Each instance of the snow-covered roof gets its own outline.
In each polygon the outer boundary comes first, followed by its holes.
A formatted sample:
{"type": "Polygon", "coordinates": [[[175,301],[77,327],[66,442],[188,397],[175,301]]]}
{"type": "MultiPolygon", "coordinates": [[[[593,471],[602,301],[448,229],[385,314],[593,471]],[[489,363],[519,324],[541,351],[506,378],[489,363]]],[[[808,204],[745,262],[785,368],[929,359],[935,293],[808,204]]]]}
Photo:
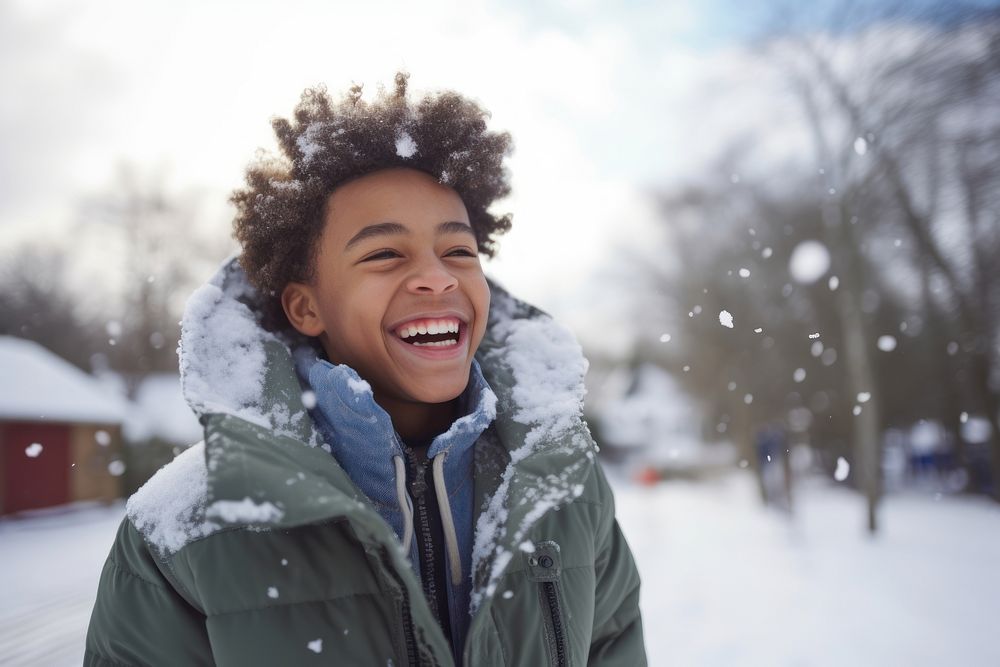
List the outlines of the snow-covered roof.
{"type": "Polygon", "coordinates": [[[0,336],[0,419],[118,424],[123,421],[126,411],[125,403],[119,398],[108,393],[96,379],[34,342],[14,337],[0,336]]]}
{"type": "Polygon", "coordinates": [[[202,438],[202,428],[197,418],[185,400],[182,391],[179,373],[157,373],[145,377],[139,385],[125,423],[124,434],[130,441],[141,441],[155,437],[165,441],[179,445],[189,445],[202,438]]]}

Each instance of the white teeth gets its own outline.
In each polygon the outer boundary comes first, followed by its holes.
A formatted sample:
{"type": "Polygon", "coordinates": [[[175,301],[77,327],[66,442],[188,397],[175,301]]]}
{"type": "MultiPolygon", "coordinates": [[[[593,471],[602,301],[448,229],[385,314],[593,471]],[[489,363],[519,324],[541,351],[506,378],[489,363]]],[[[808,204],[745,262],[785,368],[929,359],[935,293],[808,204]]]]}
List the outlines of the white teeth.
{"type": "Polygon", "coordinates": [[[440,320],[436,321],[428,321],[415,325],[413,324],[401,326],[398,330],[398,334],[400,338],[405,339],[420,334],[430,334],[459,333],[461,324],[456,320],[440,320]]]}
{"type": "Polygon", "coordinates": [[[443,347],[455,345],[458,341],[455,339],[449,339],[444,341],[424,342],[414,342],[413,345],[418,346],[426,346],[443,347]]]}

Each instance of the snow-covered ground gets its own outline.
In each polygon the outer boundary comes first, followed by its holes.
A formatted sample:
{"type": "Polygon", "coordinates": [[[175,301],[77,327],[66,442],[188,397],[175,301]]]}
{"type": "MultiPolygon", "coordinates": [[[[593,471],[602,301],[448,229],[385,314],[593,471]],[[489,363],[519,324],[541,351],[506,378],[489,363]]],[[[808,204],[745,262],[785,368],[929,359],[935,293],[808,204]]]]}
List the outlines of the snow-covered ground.
{"type": "MultiPolygon", "coordinates": [[[[1000,665],[1000,646],[994,638],[1000,603],[1000,506],[985,500],[896,494],[885,501],[881,514],[884,531],[873,540],[864,531],[864,504],[859,496],[819,479],[800,487],[794,519],[759,507],[749,475],[735,474],[711,483],[673,482],[646,489],[617,484],[618,517],[634,550],[644,582],[642,605],[650,664],[691,666],[738,665],[784,666],[883,665],[1000,665]]],[[[0,524],[0,665],[78,665],[98,576],[123,510],[117,505],[107,508],[86,505],[0,524]]]]}

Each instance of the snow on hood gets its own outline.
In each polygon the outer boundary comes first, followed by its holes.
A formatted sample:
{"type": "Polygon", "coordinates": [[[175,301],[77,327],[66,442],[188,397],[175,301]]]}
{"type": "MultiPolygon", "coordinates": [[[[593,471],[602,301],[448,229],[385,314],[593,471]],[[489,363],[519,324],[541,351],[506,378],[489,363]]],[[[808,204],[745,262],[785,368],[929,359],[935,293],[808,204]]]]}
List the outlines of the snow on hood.
{"type": "MultiPolygon", "coordinates": [[[[531,527],[549,510],[581,494],[581,482],[593,461],[593,443],[582,419],[583,381],[588,365],[574,336],[544,313],[513,298],[491,282],[490,323],[477,356],[503,410],[497,421],[508,424],[514,434],[508,441],[511,462],[477,524],[473,559],[489,568],[488,586],[474,595],[477,602],[491,593],[496,580],[511,556],[511,546],[522,542],[531,527]],[[512,508],[511,487],[521,490],[517,508],[512,508]],[[555,470],[545,456],[556,456],[561,467],[555,470]]],[[[185,309],[179,353],[183,396],[197,415],[228,414],[327,451],[305,407],[294,363],[304,355],[317,356],[317,349],[304,335],[268,332],[261,324],[261,298],[247,279],[236,257],[229,258],[209,281],[192,294],[185,309]]],[[[203,507],[210,493],[202,446],[161,470],[128,501],[128,514],[152,544],[167,553],[175,552],[190,540],[217,530],[216,511],[203,507]],[[164,497],[175,496],[166,513],[164,497]]]]}
{"type": "Polygon", "coordinates": [[[306,337],[291,332],[278,334],[267,331],[261,324],[260,296],[249,282],[235,256],[226,261],[210,281],[195,291],[188,300],[183,318],[179,352],[182,387],[185,398],[198,417],[215,413],[229,414],[315,446],[320,442],[304,404],[292,363],[292,354],[315,354],[315,350],[306,337]]]}

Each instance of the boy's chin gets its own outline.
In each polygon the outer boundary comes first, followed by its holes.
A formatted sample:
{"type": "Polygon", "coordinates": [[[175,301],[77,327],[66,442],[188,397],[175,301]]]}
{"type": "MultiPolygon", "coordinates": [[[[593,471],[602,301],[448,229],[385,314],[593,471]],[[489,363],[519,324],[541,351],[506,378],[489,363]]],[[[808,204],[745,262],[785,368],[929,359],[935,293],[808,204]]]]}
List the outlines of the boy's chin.
{"type": "Polygon", "coordinates": [[[428,404],[439,404],[451,402],[459,397],[464,391],[466,384],[457,387],[455,386],[424,388],[410,392],[410,399],[414,402],[428,404]]]}
{"type": "Polygon", "coordinates": [[[405,393],[412,402],[430,404],[438,404],[450,402],[459,397],[465,390],[469,380],[468,370],[464,374],[446,378],[431,379],[423,378],[419,381],[411,383],[405,389],[405,393]]]}

